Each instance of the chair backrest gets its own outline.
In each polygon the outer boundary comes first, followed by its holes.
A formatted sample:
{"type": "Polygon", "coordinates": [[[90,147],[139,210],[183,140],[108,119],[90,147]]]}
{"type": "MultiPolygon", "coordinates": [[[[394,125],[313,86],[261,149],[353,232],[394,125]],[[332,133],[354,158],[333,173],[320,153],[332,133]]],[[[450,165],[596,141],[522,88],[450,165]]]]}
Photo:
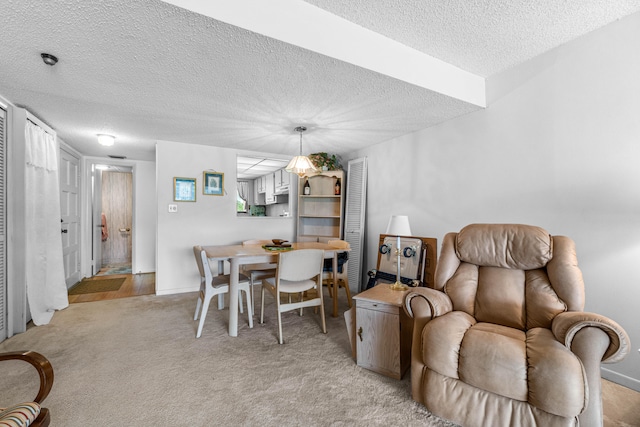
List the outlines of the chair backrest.
{"type": "Polygon", "coordinates": [[[327,243],[331,246],[342,249],[348,249],[350,248],[350,244],[347,242],[343,240],[329,240],[327,243]]]}
{"type": "Polygon", "coordinates": [[[200,274],[201,280],[205,280],[206,283],[211,283],[213,277],[211,271],[206,254],[206,251],[203,250],[201,246],[197,245],[193,247],[194,254],[198,267],[200,274]]]}
{"type": "Polygon", "coordinates": [[[584,286],[581,273],[577,266],[575,246],[572,240],[563,236],[552,236],[542,228],[527,225],[511,224],[473,224],[463,228],[460,232],[447,234],[444,239],[439,262],[436,269],[436,289],[444,290],[451,299],[455,310],[464,311],[479,321],[503,325],[525,330],[537,327],[549,328],[554,317],[564,311],[581,311],[584,307],[584,286]]]}
{"type": "MultiPolygon", "coordinates": [[[[349,256],[349,252],[343,252],[338,254],[338,272],[339,274],[343,273],[344,269],[344,264],[348,263],[349,256]]],[[[350,249],[350,244],[343,240],[333,239],[335,240],[328,240],[327,243],[329,245],[339,249],[350,249]]],[[[323,265],[323,272],[333,272],[333,259],[325,259],[323,265]]]]}
{"type": "Polygon", "coordinates": [[[324,251],[320,249],[302,249],[279,253],[278,261],[277,274],[280,279],[294,281],[298,281],[311,279],[317,276],[321,277],[324,258],[324,251]]]}

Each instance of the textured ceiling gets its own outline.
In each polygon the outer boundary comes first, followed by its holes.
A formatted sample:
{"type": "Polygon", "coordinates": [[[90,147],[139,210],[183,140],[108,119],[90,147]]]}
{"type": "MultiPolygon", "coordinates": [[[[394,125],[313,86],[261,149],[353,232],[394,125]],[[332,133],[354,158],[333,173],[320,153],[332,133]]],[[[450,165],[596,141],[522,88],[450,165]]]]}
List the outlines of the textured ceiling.
{"type": "Polygon", "coordinates": [[[487,77],[520,63],[625,16],[640,10],[640,0],[412,0],[304,0],[307,2],[413,48],[480,76],[487,77]]]}
{"type": "MultiPolygon", "coordinates": [[[[244,29],[157,0],[143,2],[64,0],[45,2],[35,0],[2,1],[0,20],[0,94],[16,105],[23,106],[52,126],[64,141],[88,156],[124,155],[132,159],[153,159],[156,139],[203,144],[291,156],[297,154],[299,138],[293,127],[307,125],[303,148],[305,152],[324,151],[343,154],[445,121],[478,109],[476,105],[353,64],[244,29]],[[112,133],[118,138],[114,147],[98,147],[95,134],[112,133]],[[53,67],[42,64],[40,52],[55,54],[61,61],[53,67]]],[[[640,1],[481,1],[339,1],[307,0],[312,4],[421,52],[483,77],[493,74],[640,9],[640,1]]],[[[301,3],[296,0],[285,0],[277,3],[301,3]]]]}

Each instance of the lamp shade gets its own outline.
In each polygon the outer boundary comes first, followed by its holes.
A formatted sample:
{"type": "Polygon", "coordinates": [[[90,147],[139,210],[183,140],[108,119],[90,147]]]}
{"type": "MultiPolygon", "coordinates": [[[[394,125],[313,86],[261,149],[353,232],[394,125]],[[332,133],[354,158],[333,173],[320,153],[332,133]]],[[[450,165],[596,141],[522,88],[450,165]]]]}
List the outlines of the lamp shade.
{"type": "Polygon", "coordinates": [[[315,166],[310,160],[307,156],[300,155],[293,158],[286,167],[285,170],[290,173],[295,173],[301,176],[305,175],[306,173],[317,172],[318,170],[315,166]]]}
{"type": "Polygon", "coordinates": [[[411,231],[408,216],[400,215],[393,215],[390,219],[387,227],[386,234],[398,236],[411,236],[411,231]]]}

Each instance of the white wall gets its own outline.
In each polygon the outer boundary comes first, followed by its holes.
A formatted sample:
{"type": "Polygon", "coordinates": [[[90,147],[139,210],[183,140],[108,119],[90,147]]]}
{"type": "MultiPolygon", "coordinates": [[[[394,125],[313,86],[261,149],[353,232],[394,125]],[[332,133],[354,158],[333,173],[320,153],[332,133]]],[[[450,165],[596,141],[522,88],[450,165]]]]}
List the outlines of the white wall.
{"type": "Polygon", "coordinates": [[[375,268],[378,234],[384,233],[390,214],[409,214],[413,235],[436,237],[440,245],[445,232],[458,230],[469,223],[524,223],[542,226],[551,233],[570,236],[575,240],[586,287],[586,310],[606,315],[620,323],[631,336],[632,352],[622,363],[604,366],[603,376],[640,391],[640,270],[637,266],[640,259],[640,51],[640,17],[637,13],[488,80],[489,108],[355,153],[351,157],[367,156],[369,163],[365,269],[375,268]]]}
{"type": "Polygon", "coordinates": [[[157,200],[157,249],[156,294],[166,294],[195,291],[199,290],[199,276],[192,249],[194,245],[211,245],[236,244],[249,239],[265,239],[280,238],[293,240],[295,222],[294,218],[237,218],[236,213],[236,150],[175,142],[158,141],[156,148],[157,200]],[[174,177],[197,178],[196,202],[173,202],[173,181],[174,177]],[[224,173],[225,196],[206,196],[202,194],[203,172],[209,170],[224,173]],[[178,204],[178,213],[168,213],[168,204],[178,204]]]}
{"type": "Polygon", "coordinates": [[[156,207],[156,166],[155,162],[141,161],[136,161],[134,168],[134,229],[133,250],[134,257],[133,262],[134,273],[143,273],[156,271],[156,265],[155,261],[156,251],[156,220],[157,216],[156,207]]]}

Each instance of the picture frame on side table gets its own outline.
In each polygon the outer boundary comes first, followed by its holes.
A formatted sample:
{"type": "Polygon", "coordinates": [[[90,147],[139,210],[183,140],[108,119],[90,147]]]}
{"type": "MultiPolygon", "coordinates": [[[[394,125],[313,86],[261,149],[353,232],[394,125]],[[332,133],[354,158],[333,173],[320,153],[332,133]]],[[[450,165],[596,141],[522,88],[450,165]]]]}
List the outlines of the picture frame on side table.
{"type": "Polygon", "coordinates": [[[174,177],[174,201],[192,202],[196,202],[196,178],[174,177]]]}
{"type": "Polygon", "coordinates": [[[223,195],[224,185],[224,173],[214,172],[208,172],[204,171],[203,174],[203,195],[210,195],[219,196],[223,195]]]}

